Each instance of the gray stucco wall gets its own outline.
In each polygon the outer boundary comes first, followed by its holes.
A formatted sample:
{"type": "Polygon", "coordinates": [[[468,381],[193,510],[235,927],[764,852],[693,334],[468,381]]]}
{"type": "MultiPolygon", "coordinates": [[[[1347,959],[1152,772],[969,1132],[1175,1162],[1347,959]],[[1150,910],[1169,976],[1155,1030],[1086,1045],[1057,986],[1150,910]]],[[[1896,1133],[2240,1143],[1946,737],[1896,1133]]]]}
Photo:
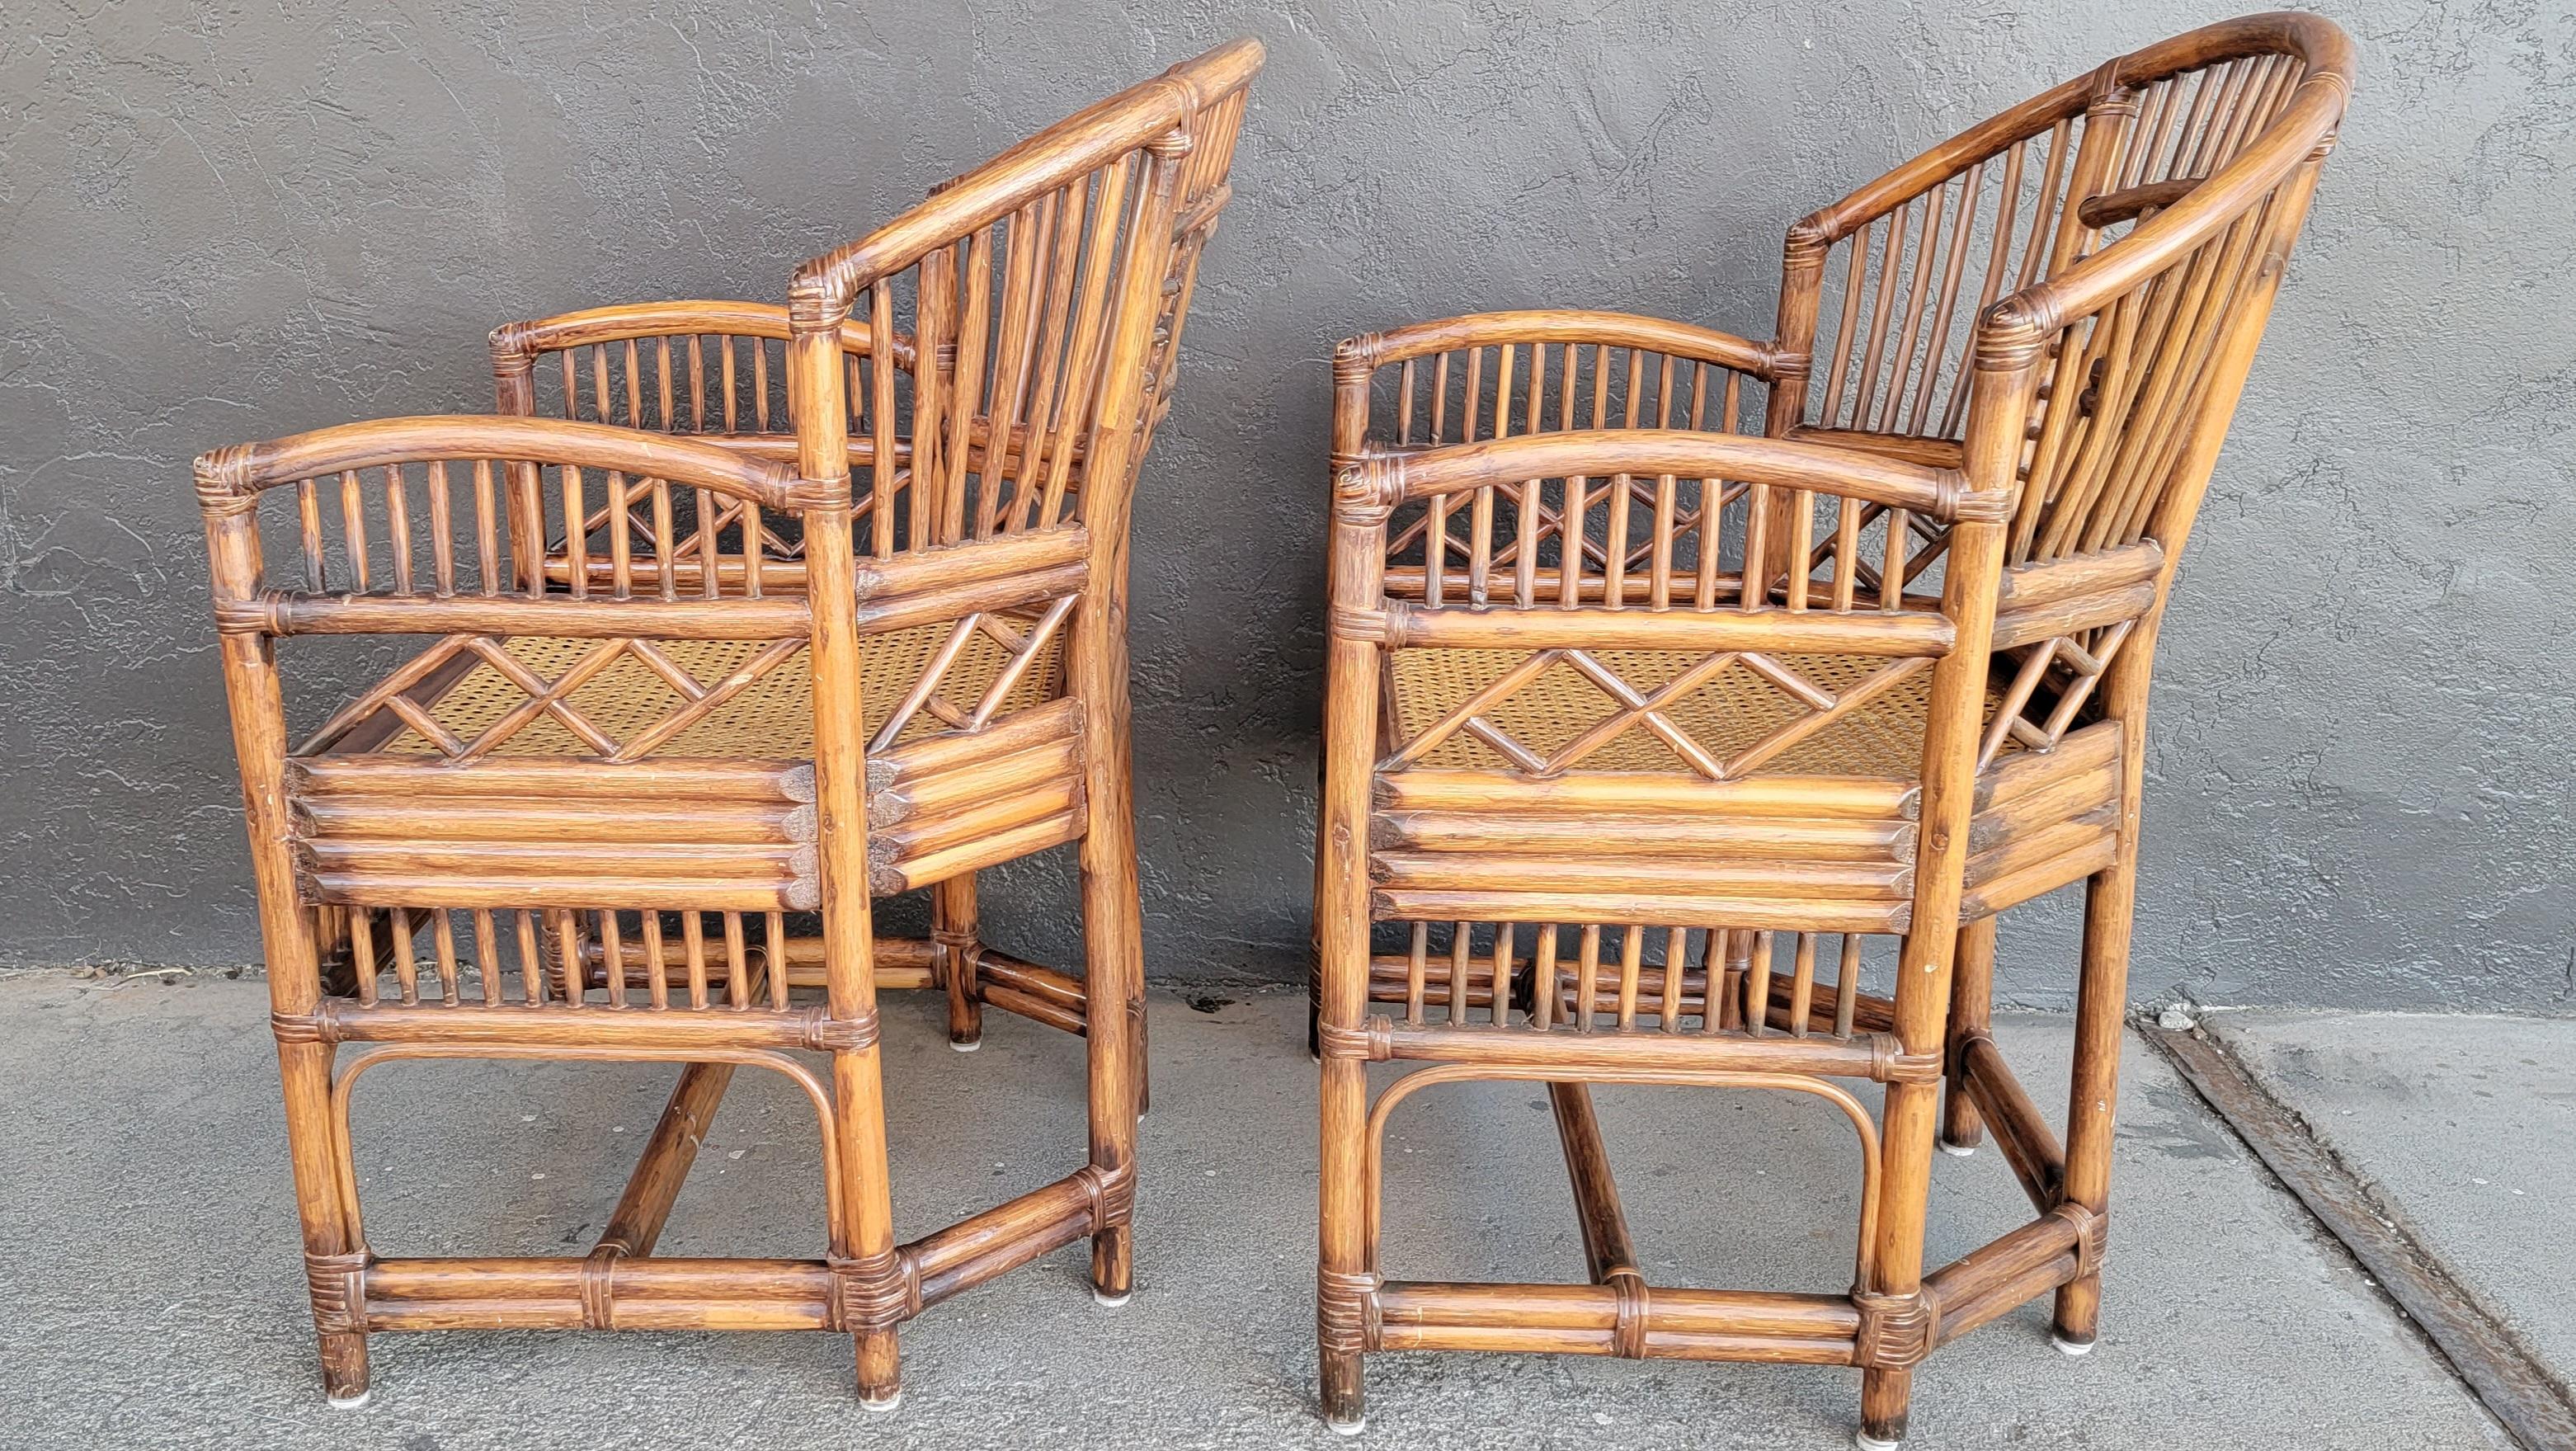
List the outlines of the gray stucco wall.
{"type": "MultiPolygon", "coordinates": [[[[1766,332],[1784,223],[1975,118],[2228,5],[1864,0],[1832,7],[1623,0],[1600,6],[1292,0],[1276,5],[916,4],[423,0],[411,4],[13,1],[0,18],[0,880],[0,961],[244,962],[258,950],[185,460],[201,448],[365,415],[487,407],[481,335],[495,321],[630,297],[777,296],[790,263],[887,217],[934,182],[1076,105],[1234,32],[1270,44],[1227,221],[1203,277],[1178,409],[1146,468],[1139,511],[1139,760],[1152,970],[1171,978],[1302,973],[1315,743],[1326,356],[1344,333],[1463,309],[1576,302],[1766,332]]],[[[2363,83],[2190,554],[2164,648],[2138,941],[2138,988],[2216,1001],[2553,1007],[2576,1005],[2576,669],[2566,648],[2576,577],[2576,24],[2563,5],[2351,0],[2338,13],[2363,42],[2363,83]]],[[[2064,999],[2071,912],[2060,902],[2007,929],[2004,993],[2030,1003],[2064,999]]],[[[989,894],[1006,939],[1061,952],[1062,874],[1036,866],[989,894]]]]}

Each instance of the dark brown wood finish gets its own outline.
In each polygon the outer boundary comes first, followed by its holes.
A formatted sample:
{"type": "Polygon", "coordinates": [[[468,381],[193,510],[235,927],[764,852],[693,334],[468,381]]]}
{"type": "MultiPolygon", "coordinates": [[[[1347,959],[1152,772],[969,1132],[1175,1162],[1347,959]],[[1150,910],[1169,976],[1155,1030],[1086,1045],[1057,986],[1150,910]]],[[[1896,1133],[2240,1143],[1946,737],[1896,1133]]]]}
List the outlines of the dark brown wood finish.
{"type": "Polygon", "coordinates": [[[2055,1294],[2058,1344],[2078,1353],[2095,1338],[2152,649],[2172,576],[2352,82],[2349,38],[2316,16],[2272,13],[2213,25],[2124,56],[1987,121],[1790,227],[1772,342],[1625,315],[1556,310],[1469,316],[1354,338],[1335,357],[1327,720],[1317,887],[1316,1045],[1322,1060],[1319,1333],[1323,1413],[1336,1430],[1361,1426],[1363,1356],[1392,1349],[1518,1350],[1843,1364],[1860,1369],[1864,1446],[1902,1438],[1914,1366],[1940,1345],[2036,1295],[2055,1294]],[[1634,1081],[1809,1094],[1841,1105],[1860,1139],[1861,1207],[1849,1290],[1679,1291],[1643,1279],[1584,1084],[1634,1081]],[[1426,1285],[1389,1280],[1378,1267],[1379,1151],[1388,1113],[1419,1088],[1491,1078],[1549,1082],[1586,1244],[1590,1285],[1426,1285]],[[1988,1033],[1995,913],[2078,881],[2088,891],[2072,1098],[2061,1142],[1988,1033]],[[2039,1217],[1948,1267],[1922,1262],[1933,1145],[1968,1151],[1989,1136],[2014,1167],[2039,1217]],[[1370,1097],[1367,1063],[1429,1063],[1370,1097]],[[1875,1117],[1839,1083],[1884,1085],[1875,1117]]]}

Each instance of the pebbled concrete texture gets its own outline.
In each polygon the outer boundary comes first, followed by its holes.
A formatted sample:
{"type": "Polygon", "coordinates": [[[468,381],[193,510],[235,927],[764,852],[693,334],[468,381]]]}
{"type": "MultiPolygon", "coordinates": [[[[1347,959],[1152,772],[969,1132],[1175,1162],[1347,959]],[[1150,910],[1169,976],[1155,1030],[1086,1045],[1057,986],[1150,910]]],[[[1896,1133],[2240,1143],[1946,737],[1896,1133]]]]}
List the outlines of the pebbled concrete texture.
{"type": "MultiPolygon", "coordinates": [[[[1476,308],[1576,302],[1766,333],[1785,223],[1976,119],[2124,49],[2254,0],[1756,6],[1624,0],[1588,7],[1342,0],[743,6],[701,0],[20,2],[0,32],[0,773],[0,877],[17,884],[0,960],[241,963],[258,952],[185,461],[201,448],[373,414],[488,407],[480,337],[494,321],[633,297],[776,296],[792,261],[857,233],[1034,126],[1230,33],[1270,45],[1228,217],[1199,287],[1178,408],[1141,482],[1136,623],[1141,832],[1153,970],[1173,978],[1291,978],[1302,972],[1318,695],[1326,369],[1331,341],[1357,330],[1476,308]]],[[[2556,625],[2576,576],[2575,356],[2576,244],[2565,197],[2576,163],[2576,17],[2565,6],[2352,0],[2334,9],[2363,43],[2363,84],[2193,546],[2167,634],[2138,935],[2138,985],[2218,1002],[2523,1008],[2576,1001],[2576,762],[2564,725],[2576,678],[2556,625]]],[[[988,911],[1065,957],[1069,869],[1045,862],[1006,875],[988,911]]],[[[2052,903],[2004,980],[2018,1002],[2070,1000],[2069,910],[2052,903]]]]}
{"type": "Polygon", "coordinates": [[[2225,1012],[2206,1015],[2201,1023],[2362,1182],[2382,1216],[2398,1223],[2564,1387],[2576,1387],[2576,1310],[2564,1293],[2576,1250],[2568,1225],[2576,1212],[2576,1020],[2457,1015],[2225,1012]]]}
{"type": "MultiPolygon", "coordinates": [[[[436,1448],[630,1445],[1339,1447],[1312,1413],[1313,1068],[1302,1052],[1302,995],[1155,997],[1155,1111],[1144,1127],[1138,1293],[1122,1311],[1092,1305],[1082,1250],[1068,1249],[930,1311],[903,1331],[906,1401],[882,1420],[854,1405],[849,1342],[835,1335],[454,1334],[374,1337],[374,1404],[357,1414],[324,1409],[313,1367],[262,986],[210,977],[87,981],[27,973],[0,979],[0,1099],[22,1106],[0,1153],[9,1235],[0,1239],[0,1364],[11,1368],[0,1446],[436,1448]]],[[[1942,1351],[1917,1375],[1913,1445],[2120,1448],[2279,1446],[2318,1451],[2508,1448],[2510,1443],[2407,1325],[2152,1052],[2128,1054],[2103,1340],[2080,1362],[2048,1348],[2045,1305],[2028,1306],[1942,1351]]],[[[381,1253],[571,1253],[590,1243],[667,1088],[668,1068],[458,1064],[390,1068],[359,1095],[356,1136],[371,1240],[381,1253]]],[[[1830,1290],[1850,1283],[1855,1188],[1848,1129],[1822,1104],[1677,1089],[1601,1090],[1605,1133],[1647,1271],[1669,1283],[1830,1290]]],[[[1859,1378],[1850,1370],[1426,1354],[1372,1358],[1370,1447],[1828,1448],[1848,1445],[1859,1378]]],[[[1071,1039],[998,1013],[972,1058],[948,1052],[935,998],[899,993],[888,1002],[888,1063],[898,1228],[906,1237],[1067,1172],[1080,1155],[1080,1059],[1071,1039]]],[[[1390,1126],[1388,1273],[1578,1280],[1583,1259],[1543,1094],[1523,1084],[1426,1091],[1390,1126]]],[[[780,1086],[746,1073],[715,1121],[663,1248],[669,1253],[815,1253],[821,1210],[809,1111],[780,1086]]],[[[1931,1261],[1944,1262],[2019,1223],[2028,1210],[1996,1154],[1937,1160],[1931,1261]]],[[[1997,1033],[2044,1105],[2063,1100],[2064,1018],[2007,1016],[1997,1033]]]]}

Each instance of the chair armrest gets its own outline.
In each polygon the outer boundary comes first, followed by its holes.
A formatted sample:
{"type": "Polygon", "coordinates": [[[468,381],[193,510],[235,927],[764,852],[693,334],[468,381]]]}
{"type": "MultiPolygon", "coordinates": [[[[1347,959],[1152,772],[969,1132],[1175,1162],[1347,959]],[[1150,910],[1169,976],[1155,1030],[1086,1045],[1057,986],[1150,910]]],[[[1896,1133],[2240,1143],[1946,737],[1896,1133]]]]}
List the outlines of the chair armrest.
{"type": "MultiPolygon", "coordinates": [[[[1546,344],[1561,344],[1568,352],[1560,367],[1576,367],[1572,349],[1588,345],[1602,351],[1595,368],[1610,366],[1609,349],[1627,349],[1634,360],[1657,354],[1667,361],[1656,370],[1665,374],[1676,361],[1774,382],[1777,353],[1767,344],[1683,323],[1617,312],[1543,309],[1472,314],[1424,322],[1347,339],[1336,349],[1332,449],[1337,461],[1357,457],[1368,445],[1376,377],[1381,368],[1402,366],[1404,382],[1398,386],[1398,409],[1409,409],[1415,359],[1492,347],[1528,346],[1541,367],[1546,344]]],[[[1722,407],[1735,394],[1736,380],[1731,376],[1710,404],[1722,407]]],[[[1406,437],[1406,425],[1399,420],[1395,437],[1406,437]]],[[[1524,419],[1524,430],[1535,427],[1536,419],[1524,419]]]]}
{"type": "Polygon", "coordinates": [[[745,548],[696,550],[691,564],[738,577],[756,561],[760,513],[790,514],[839,504],[841,488],[802,480],[789,468],[687,438],[597,423],[500,415],[384,418],[212,451],[195,461],[196,490],[217,558],[215,604],[220,628],[270,633],[582,634],[587,625],[660,638],[772,638],[801,629],[802,602],[692,588],[684,598],[653,588],[660,562],[677,558],[667,506],[640,523],[630,510],[672,488],[705,490],[748,519],[745,548]],[[551,572],[589,573],[581,551],[550,555],[543,541],[564,517],[588,519],[595,505],[615,522],[599,588],[590,598],[548,590],[551,572]],[[296,551],[302,570],[263,565],[257,510],[270,491],[284,492],[300,523],[296,551]],[[586,617],[565,614],[566,602],[588,609],[586,617]]]}
{"type": "Polygon", "coordinates": [[[1789,429],[1783,436],[1791,440],[1814,443],[1897,459],[1930,468],[1958,469],[1964,466],[1964,445],[1956,440],[1905,434],[1881,433],[1800,425],[1789,429]]]}
{"type": "MultiPolygon", "coordinates": [[[[527,370],[539,354],[605,343],[696,336],[748,337],[784,341],[792,337],[787,309],[781,305],[731,300],[693,299],[619,304],[500,325],[490,333],[490,347],[496,374],[527,370]]],[[[843,352],[856,356],[873,355],[875,348],[869,323],[852,317],[838,324],[843,352]]],[[[889,353],[897,365],[909,369],[914,361],[911,337],[898,334],[889,353]]]]}
{"type": "Polygon", "coordinates": [[[1336,356],[1372,368],[1432,354],[1473,347],[1530,343],[1561,343],[1629,348],[1715,365],[1769,380],[1775,356],[1769,345],[1689,324],[1625,313],[1567,309],[1539,309],[1472,314],[1423,322],[1353,338],[1341,344],[1336,356]]]}
{"type": "Polygon", "coordinates": [[[599,423],[496,415],[429,415],[371,420],[210,451],[195,459],[195,487],[202,509],[213,518],[254,508],[260,493],[281,485],[344,476],[354,491],[359,471],[456,461],[503,460],[519,464],[568,465],[712,490],[770,510],[786,512],[830,502],[809,490],[791,469],[694,440],[599,423]]]}
{"type": "Polygon", "coordinates": [[[1061,605],[1067,607],[1088,581],[1091,538],[1086,528],[1076,525],[1019,531],[856,562],[857,625],[862,634],[882,633],[982,614],[1061,605]]]}
{"type": "Polygon", "coordinates": [[[1696,430],[1637,428],[1544,433],[1417,449],[1366,452],[1337,472],[1334,503],[1338,560],[1383,560],[1357,571],[1336,564],[1331,612],[1337,634],[1394,647],[1485,649],[1565,648],[1793,651],[1930,656],[1948,652],[1956,636],[1934,600],[1905,596],[1899,563],[1865,557],[1860,531],[1880,511],[1932,521],[2003,520],[2007,496],[1968,492],[1962,472],[1829,444],[1696,430]],[[1739,536],[1750,568],[1725,569],[1714,541],[1739,536]],[[1562,542],[1556,560],[1541,565],[1537,553],[1549,533],[1562,542]],[[1651,516],[1652,537],[1637,540],[1638,511],[1651,516]],[[1607,500],[1607,533],[1588,520],[1607,500]],[[1579,609],[1596,600],[1646,608],[1579,609]]]}
{"type": "Polygon", "coordinates": [[[1881,453],[1816,442],[1689,430],[1639,428],[1535,434],[1425,449],[1374,451],[1343,471],[1336,485],[1336,504],[1383,510],[1427,498],[1538,479],[1578,477],[1653,476],[1732,481],[1784,490],[1809,490],[1915,512],[1946,523],[1964,518],[2001,519],[2007,502],[2000,497],[1968,493],[1964,475],[1956,468],[1930,467],[1881,453]]]}

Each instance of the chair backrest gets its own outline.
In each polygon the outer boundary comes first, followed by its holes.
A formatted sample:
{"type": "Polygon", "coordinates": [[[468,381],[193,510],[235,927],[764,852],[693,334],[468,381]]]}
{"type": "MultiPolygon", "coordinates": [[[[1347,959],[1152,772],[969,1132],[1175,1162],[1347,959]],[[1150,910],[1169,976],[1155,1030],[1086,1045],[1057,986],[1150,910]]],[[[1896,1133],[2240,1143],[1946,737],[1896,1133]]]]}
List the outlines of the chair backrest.
{"type": "Polygon", "coordinates": [[[1066,119],[936,190],[927,202],[873,234],[797,268],[789,304],[796,333],[827,341],[855,317],[874,336],[904,336],[929,367],[853,369],[820,342],[795,376],[804,468],[814,477],[865,476],[854,507],[872,555],[1058,526],[1078,516],[1096,532],[1124,531],[1130,489],[1148,429],[1168,398],[1178,339],[1202,247],[1230,193],[1226,181],[1249,82],[1262,60],[1258,43],[1238,40],[1066,119]]]}
{"type": "MultiPolygon", "coordinates": [[[[897,460],[881,512],[872,486],[859,509],[871,554],[1030,526],[1051,488],[1067,499],[1081,492],[1091,431],[1106,426],[1110,377],[1142,373],[1145,430],[1128,452],[1129,470],[1165,409],[1199,256],[1231,194],[1227,180],[1248,82],[1262,60],[1258,43],[1238,40],[1095,105],[933,190],[931,198],[867,239],[799,268],[796,285],[829,297],[842,356],[835,387],[849,470],[870,478],[880,431],[892,439],[897,460]],[[926,421],[929,475],[949,501],[990,494],[991,529],[981,513],[953,535],[910,528],[911,453],[926,421]],[[1142,355],[1110,354],[1122,300],[1145,289],[1138,269],[1161,266],[1159,305],[1142,355]],[[1138,233],[1156,189],[1169,186],[1168,239],[1138,233]],[[995,412],[1008,418],[990,488],[983,483],[995,412]],[[917,345],[927,336],[935,368],[926,385],[916,376],[917,345]],[[883,302],[887,326],[849,314],[864,293],[866,315],[883,302]],[[967,442],[956,448],[947,435],[963,425],[967,442]],[[886,268],[863,282],[851,268],[886,268]]],[[[790,309],[774,304],[686,300],[611,306],[500,326],[490,337],[499,413],[604,422],[698,437],[760,457],[795,461],[800,412],[789,382],[790,309]]],[[[802,570],[800,542],[780,539],[772,559],[792,578],[802,570]]]]}
{"type": "MultiPolygon", "coordinates": [[[[2003,701],[1977,729],[1976,767],[2011,749],[2051,750],[2084,717],[2115,664],[2136,671],[2140,706],[2158,618],[2352,85],[2354,49],[2342,30],[2314,15],[2278,12],[2211,25],[2126,55],[1978,126],[1790,229],[1778,348],[1813,365],[1784,375],[1769,404],[1773,432],[1888,450],[1960,468],[1968,498],[2010,505],[1995,531],[1917,528],[1903,574],[1942,580],[1951,612],[1984,615],[1962,637],[2017,658],[2003,701]],[[1817,349],[1819,310],[1837,317],[1830,344],[1817,349]],[[1839,288],[1838,306],[1818,308],[1825,289],[1839,288]]],[[[1960,690],[1952,710],[1987,709],[1960,690]]]]}
{"type": "MultiPolygon", "coordinates": [[[[1778,349],[1809,365],[1772,394],[1771,431],[1811,437],[1875,436],[1882,448],[1965,440],[1977,371],[2038,348],[2037,386],[2014,479],[2018,503],[2006,557],[2013,562],[2053,559],[2158,537],[2188,524],[2269,308],[2273,286],[2352,86],[2353,46],[2340,29],[2315,15],[2278,12],[2211,25],[2123,56],[1978,125],[1793,226],[1786,247],[1778,349]]],[[[1936,445],[1914,456],[1948,462],[1936,445]]]]}

